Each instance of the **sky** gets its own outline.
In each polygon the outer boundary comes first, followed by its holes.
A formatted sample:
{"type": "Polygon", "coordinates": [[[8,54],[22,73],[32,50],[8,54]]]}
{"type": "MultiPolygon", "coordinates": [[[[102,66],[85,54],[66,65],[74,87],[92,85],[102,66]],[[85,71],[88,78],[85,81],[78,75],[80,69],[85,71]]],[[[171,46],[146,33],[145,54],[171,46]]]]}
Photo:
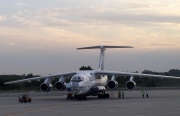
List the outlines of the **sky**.
{"type": "Polygon", "coordinates": [[[150,0],[88,0],[6,0],[2,0],[0,6],[0,74],[27,74],[31,73],[41,75],[77,71],[82,66],[90,66],[94,69],[98,69],[99,56],[100,50],[77,50],[76,48],[80,47],[100,45],[113,45],[132,46],[135,48],[129,49],[107,49],[105,55],[105,70],[118,71],[126,71],[130,72],[137,71],[141,72],[146,69],[149,70],[162,72],[166,72],[172,69],[180,69],[180,18],[180,4],[179,0],[158,0],[154,1],[150,0]]]}

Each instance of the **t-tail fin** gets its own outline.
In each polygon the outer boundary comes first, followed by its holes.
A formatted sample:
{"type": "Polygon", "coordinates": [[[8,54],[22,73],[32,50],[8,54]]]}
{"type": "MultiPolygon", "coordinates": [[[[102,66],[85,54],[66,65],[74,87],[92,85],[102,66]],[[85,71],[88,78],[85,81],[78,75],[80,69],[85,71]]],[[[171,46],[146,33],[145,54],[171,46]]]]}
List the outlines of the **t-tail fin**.
{"type": "Polygon", "coordinates": [[[78,50],[85,49],[100,49],[100,57],[99,66],[99,70],[104,70],[104,64],[105,50],[108,48],[134,48],[131,46],[109,46],[101,45],[99,46],[93,46],[87,47],[77,48],[78,50]]]}

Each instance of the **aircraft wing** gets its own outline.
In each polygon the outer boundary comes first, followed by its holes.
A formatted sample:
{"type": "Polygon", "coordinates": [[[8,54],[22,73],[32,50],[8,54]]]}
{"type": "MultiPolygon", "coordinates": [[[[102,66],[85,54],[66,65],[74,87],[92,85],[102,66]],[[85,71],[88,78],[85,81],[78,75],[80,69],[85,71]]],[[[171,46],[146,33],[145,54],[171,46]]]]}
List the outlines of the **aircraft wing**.
{"type": "Polygon", "coordinates": [[[25,79],[15,81],[7,82],[3,83],[6,84],[10,84],[24,82],[31,82],[33,80],[39,80],[49,78],[60,78],[62,76],[66,77],[71,76],[76,74],[76,72],[69,72],[65,73],[62,73],[50,75],[40,77],[36,77],[25,79]]]}
{"type": "Polygon", "coordinates": [[[150,77],[165,78],[171,78],[172,80],[172,78],[176,79],[180,79],[180,77],[171,76],[159,75],[148,74],[138,73],[132,73],[126,72],[112,71],[95,71],[95,74],[98,75],[109,75],[109,76],[113,75],[117,76],[115,75],[120,76],[131,76],[146,77],[150,77]]]}

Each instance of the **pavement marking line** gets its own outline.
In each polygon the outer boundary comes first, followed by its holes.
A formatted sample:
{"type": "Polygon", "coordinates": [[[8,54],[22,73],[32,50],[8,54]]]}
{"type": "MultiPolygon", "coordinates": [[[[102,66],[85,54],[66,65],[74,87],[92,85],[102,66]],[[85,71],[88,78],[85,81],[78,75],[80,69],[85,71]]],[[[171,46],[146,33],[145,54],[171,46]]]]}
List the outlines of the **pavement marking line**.
{"type": "Polygon", "coordinates": [[[9,114],[4,116],[14,116],[27,113],[34,112],[42,110],[56,107],[64,105],[69,105],[71,103],[67,104],[55,105],[45,107],[34,109],[21,112],[17,113],[9,114]]]}
{"type": "Polygon", "coordinates": [[[50,108],[53,108],[58,106],[60,105],[52,105],[54,106],[49,106],[41,108],[34,109],[21,112],[17,113],[15,113],[7,115],[5,116],[14,116],[27,113],[38,111],[50,108]]]}

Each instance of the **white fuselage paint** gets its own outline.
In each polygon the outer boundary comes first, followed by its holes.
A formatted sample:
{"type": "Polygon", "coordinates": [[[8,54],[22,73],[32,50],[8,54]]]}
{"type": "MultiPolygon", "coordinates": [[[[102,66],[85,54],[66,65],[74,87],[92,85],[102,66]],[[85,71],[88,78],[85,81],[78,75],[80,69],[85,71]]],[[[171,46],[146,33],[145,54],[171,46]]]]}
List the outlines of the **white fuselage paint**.
{"type": "Polygon", "coordinates": [[[103,76],[101,75],[96,75],[95,77],[94,72],[93,70],[91,71],[78,71],[77,74],[72,77],[70,83],[70,87],[73,93],[79,95],[83,94],[88,95],[94,94],[102,91],[105,90],[105,87],[107,83],[108,77],[104,75],[103,76]]]}

